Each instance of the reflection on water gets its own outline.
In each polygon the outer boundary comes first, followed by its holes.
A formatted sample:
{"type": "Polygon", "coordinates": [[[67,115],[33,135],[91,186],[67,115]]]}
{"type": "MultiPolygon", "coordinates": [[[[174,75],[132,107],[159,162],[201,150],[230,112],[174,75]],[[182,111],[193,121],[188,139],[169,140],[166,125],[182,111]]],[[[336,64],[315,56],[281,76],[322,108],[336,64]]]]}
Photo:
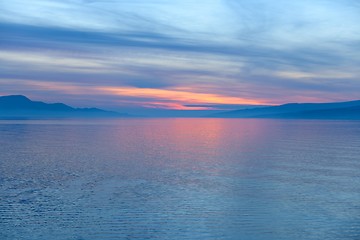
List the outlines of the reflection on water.
{"type": "Polygon", "coordinates": [[[342,121],[304,121],[217,119],[125,119],[121,120],[71,121],[0,121],[0,239],[231,239],[360,239],[360,122],[342,121]]]}

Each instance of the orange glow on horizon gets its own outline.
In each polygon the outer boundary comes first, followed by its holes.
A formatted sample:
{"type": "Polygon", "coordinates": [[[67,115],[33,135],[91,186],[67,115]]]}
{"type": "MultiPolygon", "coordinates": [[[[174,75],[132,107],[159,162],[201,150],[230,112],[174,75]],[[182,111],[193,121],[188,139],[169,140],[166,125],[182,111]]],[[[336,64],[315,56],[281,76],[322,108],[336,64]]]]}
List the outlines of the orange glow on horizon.
{"type": "Polygon", "coordinates": [[[143,107],[148,108],[159,108],[163,109],[182,110],[211,110],[214,108],[210,107],[206,107],[190,106],[185,106],[179,103],[175,103],[171,102],[170,103],[166,102],[147,102],[143,104],[139,104],[143,107]]]}
{"type": "MultiPolygon", "coordinates": [[[[161,103],[161,104],[174,107],[172,109],[182,109],[203,110],[209,108],[203,107],[188,107],[182,105],[184,104],[236,104],[257,105],[261,105],[266,103],[259,101],[236,97],[226,96],[210,93],[201,93],[186,91],[175,89],[162,89],[146,88],[124,87],[97,87],[97,89],[104,92],[121,96],[138,97],[147,98],[151,98],[171,101],[171,103],[161,103]]],[[[148,104],[152,105],[151,103],[148,104]]]]}
{"type": "MultiPolygon", "coordinates": [[[[29,88],[34,88],[38,90],[51,91],[65,94],[76,95],[89,95],[96,96],[109,95],[123,97],[130,97],[135,99],[129,100],[124,99],[120,100],[124,103],[128,102],[132,105],[136,105],[148,108],[157,108],[179,110],[216,110],[216,106],[210,106],[213,105],[231,104],[246,105],[272,105],[265,99],[256,100],[238,97],[228,96],[215,93],[207,93],[195,92],[200,87],[180,87],[169,89],[147,88],[141,88],[125,86],[85,86],[72,84],[61,82],[53,82],[30,80],[26,80],[26,83],[29,88]]],[[[12,83],[17,82],[22,83],[25,81],[21,79],[18,80],[10,79],[8,81],[12,83]]]]}

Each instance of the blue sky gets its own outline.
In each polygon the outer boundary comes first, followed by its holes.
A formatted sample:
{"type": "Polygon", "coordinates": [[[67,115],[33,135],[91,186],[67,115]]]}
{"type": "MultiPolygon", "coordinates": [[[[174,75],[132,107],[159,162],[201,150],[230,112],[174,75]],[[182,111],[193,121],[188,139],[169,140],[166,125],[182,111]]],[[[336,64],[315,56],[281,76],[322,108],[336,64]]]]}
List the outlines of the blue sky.
{"type": "Polygon", "coordinates": [[[42,0],[6,0],[0,2],[0,27],[1,31],[0,46],[0,95],[23,94],[35,99],[50,102],[61,101],[74,106],[94,106],[112,109],[172,109],[193,110],[234,108],[242,104],[278,104],[288,102],[321,102],[360,99],[360,8],[360,2],[355,0],[197,0],[130,0],[117,1],[67,0],[58,1],[42,0]]]}

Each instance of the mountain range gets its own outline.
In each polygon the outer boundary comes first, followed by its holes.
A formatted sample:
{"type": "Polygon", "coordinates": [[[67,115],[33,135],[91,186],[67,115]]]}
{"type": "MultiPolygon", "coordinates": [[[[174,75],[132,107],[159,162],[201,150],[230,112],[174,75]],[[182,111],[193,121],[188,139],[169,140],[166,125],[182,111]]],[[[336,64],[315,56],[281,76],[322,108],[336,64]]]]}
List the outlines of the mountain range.
{"type": "Polygon", "coordinates": [[[97,108],[74,108],[62,103],[54,103],[50,104],[38,101],[33,101],[26,97],[21,95],[12,95],[8,96],[4,96],[0,97],[0,119],[20,119],[55,118],[84,117],[88,118],[93,117],[123,117],[128,115],[115,112],[102,110],[97,108]]]}
{"type": "Polygon", "coordinates": [[[296,119],[347,119],[351,120],[353,119],[357,120],[360,119],[360,99],[355,101],[342,102],[326,103],[291,103],[275,106],[271,106],[256,108],[251,108],[247,109],[223,112],[210,115],[208,117],[227,118],[273,118],[296,119]]]}
{"type": "MultiPolygon", "coordinates": [[[[223,118],[269,118],[292,119],[337,119],[360,120],[360,100],[355,101],[324,103],[291,103],[274,106],[255,106],[244,109],[214,113],[204,117],[223,118]]],[[[38,101],[33,101],[26,97],[21,95],[0,96],[0,119],[38,119],[61,118],[104,118],[125,117],[130,116],[125,113],[121,113],[94,108],[75,108],[62,103],[53,103],[51,104],[38,101]]]]}

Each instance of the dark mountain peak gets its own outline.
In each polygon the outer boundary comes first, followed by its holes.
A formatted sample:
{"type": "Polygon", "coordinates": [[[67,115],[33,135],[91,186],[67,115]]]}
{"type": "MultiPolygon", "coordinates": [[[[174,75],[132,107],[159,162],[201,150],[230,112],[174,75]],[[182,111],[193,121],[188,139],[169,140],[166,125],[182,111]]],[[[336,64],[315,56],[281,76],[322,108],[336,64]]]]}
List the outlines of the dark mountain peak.
{"type": "Polygon", "coordinates": [[[19,95],[8,95],[10,96],[6,96],[0,97],[0,109],[7,110],[36,110],[41,111],[39,110],[54,111],[69,111],[74,110],[73,108],[64,104],[60,103],[48,104],[43,102],[37,101],[33,101],[26,97],[27,96],[19,95]]]}
{"type": "Polygon", "coordinates": [[[52,103],[50,104],[38,101],[33,101],[26,97],[22,95],[12,95],[8,96],[4,96],[0,97],[0,117],[4,118],[21,117],[27,117],[31,118],[34,117],[38,118],[57,117],[114,117],[125,116],[125,114],[118,113],[104,110],[96,108],[74,108],[65,104],[61,103],[52,103]]]}
{"type": "Polygon", "coordinates": [[[31,102],[31,100],[25,96],[21,95],[9,95],[7,96],[0,96],[0,101],[4,101],[11,102],[9,101],[16,102],[31,102]]]}
{"type": "Polygon", "coordinates": [[[0,97],[0,109],[20,109],[29,107],[31,105],[32,101],[28,98],[22,95],[11,95],[7,96],[4,96],[0,97]]]}

